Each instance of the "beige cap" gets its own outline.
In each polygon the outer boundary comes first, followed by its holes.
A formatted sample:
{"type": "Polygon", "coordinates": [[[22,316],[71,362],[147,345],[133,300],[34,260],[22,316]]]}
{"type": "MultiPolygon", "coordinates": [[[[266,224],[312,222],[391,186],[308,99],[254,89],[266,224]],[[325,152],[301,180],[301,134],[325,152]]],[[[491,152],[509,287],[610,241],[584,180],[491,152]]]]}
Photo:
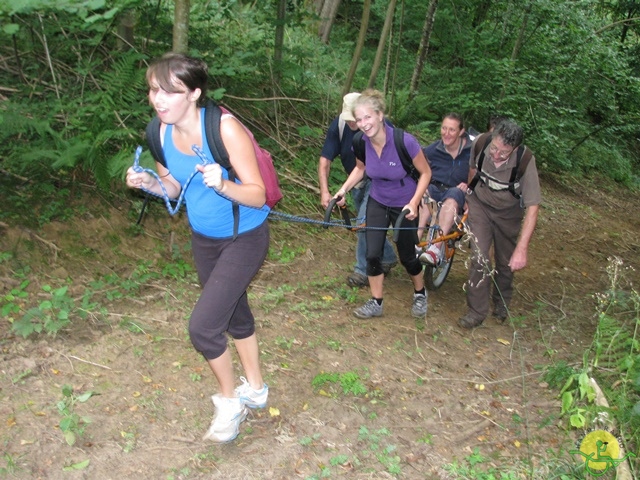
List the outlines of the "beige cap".
{"type": "Polygon", "coordinates": [[[343,98],[343,106],[342,111],[339,117],[346,122],[355,121],[353,114],[353,108],[356,101],[360,96],[362,94],[355,92],[346,94],[343,98]]]}

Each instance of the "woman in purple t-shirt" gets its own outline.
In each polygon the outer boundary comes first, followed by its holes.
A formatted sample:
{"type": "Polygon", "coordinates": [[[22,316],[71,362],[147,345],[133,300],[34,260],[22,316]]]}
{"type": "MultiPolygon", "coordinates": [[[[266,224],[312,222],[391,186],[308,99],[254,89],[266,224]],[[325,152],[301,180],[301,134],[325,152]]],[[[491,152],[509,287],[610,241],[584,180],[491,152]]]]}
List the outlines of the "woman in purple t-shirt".
{"type": "Polygon", "coordinates": [[[353,112],[358,128],[363,131],[366,163],[357,157],[356,166],[334,198],[341,197],[343,202],[347,192],[363,178],[365,173],[372,181],[366,214],[367,273],[372,297],[362,306],[354,311],[354,315],[359,318],[381,317],[383,310],[383,285],[384,277],[381,260],[388,227],[394,225],[403,210],[410,210],[401,225],[396,245],[400,261],[410,276],[414,287],[413,303],[411,312],[414,317],[424,317],[427,311],[427,295],[422,275],[422,265],[416,256],[415,250],[418,207],[430,181],[431,170],[418,142],[412,135],[404,133],[405,146],[413,161],[414,168],[420,173],[417,183],[405,170],[394,142],[393,128],[384,123],[385,102],[383,94],[376,90],[368,89],[362,93],[354,105],[353,112]]]}

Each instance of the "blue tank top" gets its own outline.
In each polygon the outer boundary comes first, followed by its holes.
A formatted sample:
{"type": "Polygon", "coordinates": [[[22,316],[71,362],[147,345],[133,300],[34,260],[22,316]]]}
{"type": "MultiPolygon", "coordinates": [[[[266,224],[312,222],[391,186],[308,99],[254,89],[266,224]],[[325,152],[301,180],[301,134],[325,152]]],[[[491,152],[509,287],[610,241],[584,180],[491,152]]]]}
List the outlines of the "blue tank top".
{"type": "MultiPolygon", "coordinates": [[[[232,237],[234,221],[232,209],[232,202],[204,184],[201,173],[197,173],[186,188],[185,199],[187,214],[191,228],[198,233],[207,237],[220,239],[232,237]]],[[[179,151],[172,142],[172,125],[167,125],[164,136],[163,147],[168,169],[173,177],[183,185],[202,161],[196,154],[186,154],[179,151]]],[[[266,220],[270,210],[266,204],[260,209],[239,205],[239,224],[238,233],[242,234],[259,226],[266,220]]],[[[203,150],[209,159],[215,160],[208,146],[204,124],[204,108],[200,112],[202,137],[204,146],[203,150]]],[[[222,167],[223,178],[228,180],[228,171],[222,167]]],[[[238,185],[242,182],[235,180],[238,185]]]]}

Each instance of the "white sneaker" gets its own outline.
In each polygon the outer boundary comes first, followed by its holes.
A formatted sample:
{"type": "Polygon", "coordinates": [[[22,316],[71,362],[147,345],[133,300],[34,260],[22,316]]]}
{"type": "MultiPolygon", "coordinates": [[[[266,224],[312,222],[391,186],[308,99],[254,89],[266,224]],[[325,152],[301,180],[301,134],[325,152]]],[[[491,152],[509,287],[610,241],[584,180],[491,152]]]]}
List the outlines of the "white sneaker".
{"type": "Polygon", "coordinates": [[[438,247],[432,244],[426,251],[419,256],[420,261],[425,264],[433,266],[438,266],[442,262],[443,258],[443,251],[438,247]]]}
{"type": "Polygon", "coordinates": [[[253,408],[261,408],[266,407],[269,390],[266,382],[261,390],[254,390],[246,379],[245,377],[240,377],[242,384],[234,390],[236,395],[246,407],[253,408]]]}
{"type": "Polygon", "coordinates": [[[215,442],[223,443],[230,442],[238,436],[240,423],[246,418],[248,412],[246,407],[240,400],[240,398],[232,398],[224,397],[220,394],[216,394],[211,397],[216,411],[215,415],[207,432],[203,437],[203,440],[211,440],[215,442]]]}

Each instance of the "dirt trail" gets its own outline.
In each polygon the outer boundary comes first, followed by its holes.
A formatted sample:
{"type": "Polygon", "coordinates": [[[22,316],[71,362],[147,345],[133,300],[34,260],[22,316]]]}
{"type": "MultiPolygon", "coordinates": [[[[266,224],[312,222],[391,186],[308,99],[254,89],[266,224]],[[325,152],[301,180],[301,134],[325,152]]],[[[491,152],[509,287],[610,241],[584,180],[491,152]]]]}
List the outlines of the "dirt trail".
{"type": "Polygon", "coordinates": [[[417,321],[410,316],[410,282],[397,266],[385,283],[385,316],[374,320],[357,320],[350,312],[367,298],[368,291],[348,289],[344,281],[351,268],[355,239],[350,232],[272,221],[272,253],[250,291],[256,314],[265,376],[271,390],[268,408],[252,412],[234,443],[218,446],[199,440],[214,414],[210,398],[216,386],[201,357],[193,351],[185,331],[190,310],[199,292],[194,273],[181,274],[192,266],[184,219],[157,214],[147,219],[144,235],[130,236],[131,216],[117,210],[86,213],[65,224],[53,223],[32,234],[15,224],[1,230],[0,249],[12,255],[0,262],[0,295],[4,296],[28,278],[29,307],[47,298],[41,287],[69,285],[69,296],[89,313],[84,321],[75,317],[72,326],[55,336],[40,335],[25,340],[12,334],[7,316],[1,320],[2,376],[0,380],[2,458],[0,464],[9,478],[50,479],[125,479],[136,478],[193,479],[389,478],[432,479],[464,478],[459,467],[477,448],[484,468],[511,466],[516,473],[547,479],[556,455],[565,460],[579,433],[565,430],[557,394],[542,381],[541,366],[559,361],[580,362],[595,329],[593,294],[608,288],[607,258],[615,254],[637,270],[629,273],[638,284],[639,237],[638,196],[589,185],[562,185],[560,180],[548,177],[543,180],[545,198],[527,269],[518,274],[511,322],[500,324],[490,318],[483,327],[470,332],[456,327],[456,320],[464,311],[465,252],[459,253],[445,286],[430,294],[428,317],[417,321]],[[85,402],[77,401],[68,411],[89,420],[74,446],[68,446],[59,427],[64,384],[72,386],[74,394],[95,393],[85,402]],[[445,467],[458,460],[458,470],[445,467]],[[87,290],[94,294],[82,305],[87,290]]]}

